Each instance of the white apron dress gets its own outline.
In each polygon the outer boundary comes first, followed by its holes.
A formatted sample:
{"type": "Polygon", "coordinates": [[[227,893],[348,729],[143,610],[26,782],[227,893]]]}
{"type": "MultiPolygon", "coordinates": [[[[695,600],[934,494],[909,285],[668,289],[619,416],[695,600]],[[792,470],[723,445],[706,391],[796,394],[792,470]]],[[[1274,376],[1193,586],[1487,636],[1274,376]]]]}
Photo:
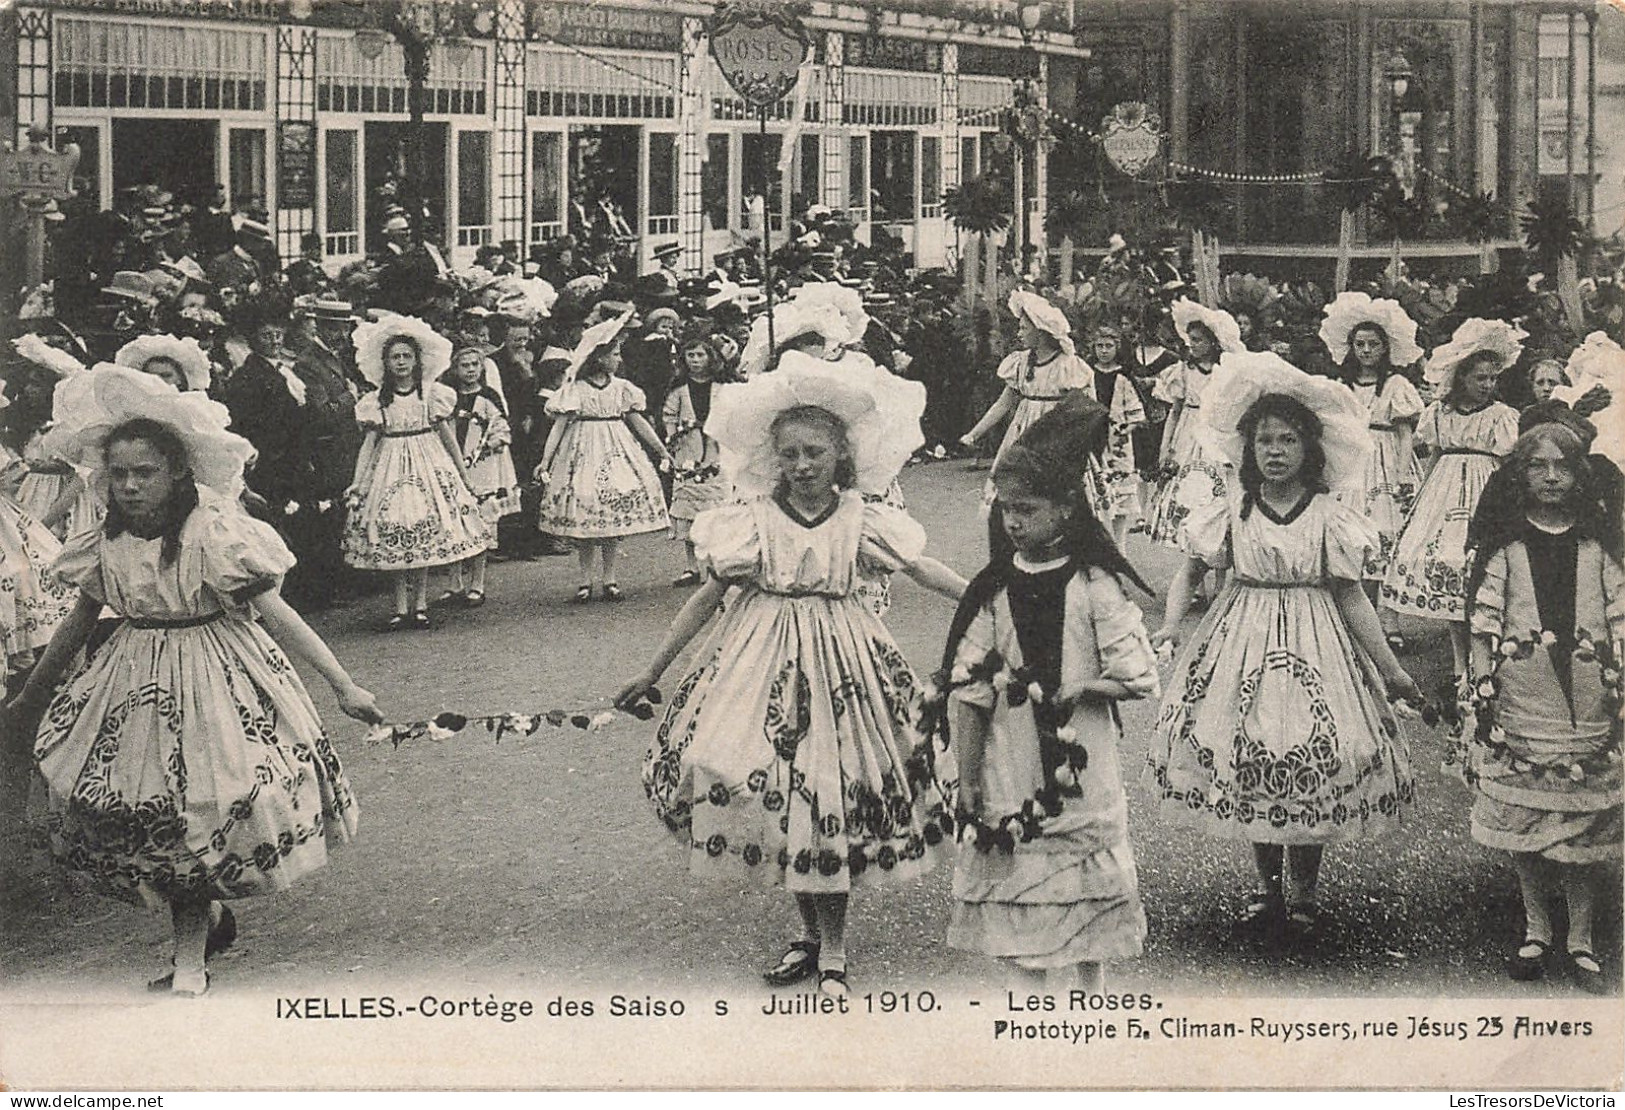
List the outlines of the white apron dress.
{"type": "Polygon", "coordinates": [[[540,512],[539,530],[558,536],[579,539],[609,539],[666,530],[669,524],[661,482],[641,443],[626,422],[628,414],[645,415],[646,403],[644,392],[627,380],[613,377],[600,387],[579,379],[565,383],[547,403],[546,411],[565,424],[551,459],[540,512]]]}

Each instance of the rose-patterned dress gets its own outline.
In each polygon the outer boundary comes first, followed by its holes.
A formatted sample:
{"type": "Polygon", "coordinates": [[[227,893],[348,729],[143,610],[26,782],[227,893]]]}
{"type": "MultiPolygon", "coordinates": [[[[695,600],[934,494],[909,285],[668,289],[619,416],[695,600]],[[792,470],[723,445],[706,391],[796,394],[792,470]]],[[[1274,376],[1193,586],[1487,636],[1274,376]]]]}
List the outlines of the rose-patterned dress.
{"type": "MultiPolygon", "coordinates": [[[[1036,362],[1033,350],[1023,349],[1006,355],[995,372],[1005,387],[1018,393],[1018,400],[994,460],[994,471],[1005,454],[1040,416],[1055,408],[1068,392],[1080,391],[1091,397],[1095,396],[1093,371],[1081,357],[1059,352],[1043,364],[1036,362]]],[[[991,506],[996,493],[991,476],[984,488],[984,508],[991,506]]]]}
{"type": "MultiPolygon", "coordinates": [[[[962,847],[956,856],[949,946],[1009,959],[1027,968],[1051,968],[1140,954],[1146,927],[1127,828],[1127,802],[1119,766],[1120,723],[1113,703],[1091,701],[1075,705],[1064,720],[1044,720],[1043,728],[1072,727],[1089,758],[1077,776],[1077,795],[1063,796],[1060,814],[1043,821],[1039,837],[1014,844],[1010,852],[962,847]]],[[[1063,699],[1082,682],[1103,678],[1119,680],[1141,697],[1158,696],[1156,662],[1139,612],[1113,575],[1093,568],[1080,574],[1068,558],[1027,566],[1018,558],[1007,587],[975,616],[960,642],[955,664],[973,671],[995,650],[1007,667],[1041,674],[1063,699]]],[[[992,713],[979,783],[962,782],[962,791],[980,793],[988,820],[1015,812],[1046,783],[1040,722],[1030,699],[1016,707],[984,679],[956,689],[953,698],[992,713]]]]}
{"type": "Polygon", "coordinates": [[[124,618],[112,635],[56,694],[36,735],[35,756],[49,790],[49,826],[54,854],[116,896],[156,906],[178,895],[233,898],[281,890],[325,864],[329,846],[350,839],[356,829],[356,804],[309,696],[287,657],[252,617],[249,600],[277,584],[295,561],[272,528],[213,498],[197,506],[182,527],[172,560],[164,558],[164,539],[84,532],[65,548],[54,569],[64,580],[124,618]]]}
{"type": "Polygon", "coordinates": [[[1103,370],[1095,368],[1094,383],[1098,398],[1107,409],[1109,417],[1107,446],[1102,459],[1090,459],[1086,489],[1092,510],[1109,529],[1117,519],[1136,523],[1143,517],[1134,444],[1135,431],[1147,423],[1147,413],[1132,377],[1126,369],[1103,370]]]}
{"type": "Polygon", "coordinates": [[[1353,384],[1351,388],[1367,409],[1374,447],[1369,456],[1361,500],[1351,502],[1362,508],[1379,533],[1381,547],[1368,557],[1362,578],[1381,582],[1421,483],[1421,469],[1402,424],[1414,423],[1423,411],[1423,402],[1414,385],[1400,374],[1391,373],[1382,384],[1380,396],[1376,384],[1353,384]]]}
{"type": "Polygon", "coordinates": [[[0,495],[0,635],[8,674],[27,668],[49,642],[57,626],[75,605],[75,591],[52,572],[52,565],[61,551],[56,537],[8,498],[0,495]]]}
{"type": "Polygon", "coordinates": [[[691,532],[703,568],[740,585],[675,691],[646,760],[642,780],[657,813],[688,851],[692,873],[785,887],[799,893],[843,893],[859,882],[905,880],[922,874],[945,839],[945,803],[936,783],[929,739],[921,738],[910,717],[916,678],[886,628],[855,593],[861,563],[893,571],[921,556],[925,533],[907,514],[846,491],[821,519],[807,521],[769,497],[702,513],[691,532]]]}
{"type": "Polygon", "coordinates": [[[370,479],[346,521],[343,543],[345,561],[357,569],[399,571],[447,565],[480,554],[490,547],[490,529],[481,515],[477,499],[464,484],[440,436],[439,426],[451,417],[456,407],[456,393],[450,388],[437,382],[425,384],[421,393],[395,394],[388,406],[381,406],[378,390],[362,397],[356,406],[356,420],[367,431],[378,436],[370,479]]]}
{"type": "Polygon", "coordinates": [[[716,442],[702,431],[715,383],[683,383],[668,393],[663,409],[662,420],[675,471],[670,509],[671,528],[675,539],[688,540],[692,523],[701,512],[717,507],[727,499],[729,490],[720,468],[720,450],[716,442]]]}
{"type": "Polygon", "coordinates": [[[1152,494],[1147,509],[1148,531],[1153,542],[1178,549],[1184,549],[1183,531],[1187,518],[1200,510],[1225,503],[1227,486],[1231,479],[1229,466],[1204,448],[1201,432],[1201,400],[1212,373],[1182,361],[1170,365],[1155,379],[1152,396],[1173,406],[1164,426],[1161,455],[1163,477],[1152,494]]]}
{"type": "Polygon", "coordinates": [[[1469,747],[1468,780],[1476,787],[1470,822],[1473,839],[1489,847],[1542,856],[1563,863],[1589,865],[1621,858],[1621,652],[1625,647],[1625,570],[1593,539],[1576,537],[1572,530],[1553,534],[1528,525],[1525,537],[1490,554],[1471,612],[1472,633],[1491,638],[1491,674],[1479,680],[1492,692],[1485,729],[1469,747]],[[1536,564],[1542,568],[1539,580],[1530,571],[1536,564]]]}
{"type": "Polygon", "coordinates": [[[67,540],[82,531],[97,527],[105,511],[91,486],[87,475],[60,459],[46,457],[40,445],[50,426],[46,425],[31,436],[23,454],[29,471],[22,480],[16,499],[19,507],[37,521],[42,519],[66,490],[73,487],[75,495],[67,516],[52,530],[59,540],[67,540]]]}
{"type": "Polygon", "coordinates": [[[646,396],[635,384],[613,376],[600,386],[578,379],[565,383],[547,403],[546,411],[564,424],[551,459],[540,513],[539,530],[558,536],[580,539],[609,539],[665,530],[670,525],[660,479],[638,439],[625,420],[629,414],[645,415],[646,396]]]}
{"type": "Polygon", "coordinates": [[[1435,402],[1423,411],[1415,437],[1440,455],[1419,492],[1410,519],[1399,536],[1382,584],[1381,603],[1399,613],[1445,621],[1466,621],[1467,528],[1486,482],[1518,438],[1518,412],[1497,401],[1468,414],[1435,402]]]}
{"type": "Polygon", "coordinates": [[[481,518],[490,528],[489,547],[496,548],[496,525],[502,518],[519,512],[522,506],[519,485],[510,450],[512,435],[502,402],[493,390],[483,389],[470,393],[458,393],[456,406],[451,417],[455,440],[463,453],[463,462],[475,492],[481,518]]]}
{"type": "Polygon", "coordinates": [[[1284,516],[1255,501],[1243,519],[1242,495],[1235,493],[1192,514],[1185,531],[1189,553],[1211,567],[1232,570],[1224,591],[1177,656],[1148,751],[1149,769],[1164,817],[1256,843],[1320,844],[1378,835],[1397,828],[1415,799],[1409,754],[1388,707],[1381,675],[1353,638],[1329,589],[1332,580],[1358,582],[1367,553],[1378,544],[1375,532],[1357,510],[1326,494],[1312,494],[1284,516]]]}

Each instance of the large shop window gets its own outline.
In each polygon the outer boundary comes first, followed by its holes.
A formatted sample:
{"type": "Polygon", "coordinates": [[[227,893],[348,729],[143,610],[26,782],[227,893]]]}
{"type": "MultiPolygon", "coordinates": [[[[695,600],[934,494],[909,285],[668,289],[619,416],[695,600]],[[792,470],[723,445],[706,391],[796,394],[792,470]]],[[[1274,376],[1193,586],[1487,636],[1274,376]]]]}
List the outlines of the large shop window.
{"type": "Polygon", "coordinates": [[[822,169],[820,155],[821,149],[820,136],[816,134],[803,134],[800,139],[796,171],[796,187],[791,206],[792,213],[799,217],[810,207],[822,202],[822,169]]]}
{"type": "Polygon", "coordinates": [[[765,182],[766,209],[772,229],[781,229],[783,221],[783,182],[777,168],[783,136],[777,134],[744,133],[741,137],[742,214],[748,212],[755,198],[763,196],[765,182]]]}
{"type": "Polygon", "coordinates": [[[707,228],[713,230],[722,230],[730,227],[729,183],[730,137],[727,133],[712,133],[706,137],[706,159],[702,166],[701,178],[702,210],[707,228]]]}
{"type": "Polygon", "coordinates": [[[940,205],[942,186],[941,163],[941,139],[936,136],[922,136],[920,142],[920,216],[927,219],[941,217],[940,205]]]}
{"type": "Polygon", "coordinates": [[[53,26],[55,104],[62,107],[137,108],[230,111],[263,111],[267,108],[268,36],[265,31],[213,26],[175,26],[137,21],[107,22],[57,16],[53,26]]]}
{"type": "Polygon", "coordinates": [[[672,55],[608,52],[601,58],[565,47],[532,45],[527,58],[527,114],[534,116],[611,119],[674,119],[676,115],[676,93],[678,82],[678,59],[672,55]]]}
{"type": "Polygon", "coordinates": [[[490,133],[483,131],[465,131],[458,134],[457,154],[457,245],[461,247],[476,246],[489,242],[491,237],[489,192],[490,160],[490,133]]]}
{"type": "Polygon", "coordinates": [[[100,129],[94,126],[65,126],[56,128],[55,147],[60,150],[71,144],[77,144],[80,149],[80,156],[74,171],[73,186],[76,194],[74,202],[88,210],[95,210],[103,207],[101,192],[101,154],[100,129]]]}
{"type": "Polygon", "coordinates": [[[960,137],[960,182],[968,181],[979,174],[980,170],[978,155],[978,137],[974,135],[960,137]]]}
{"type": "Polygon", "coordinates": [[[229,137],[228,162],[228,186],[230,200],[235,207],[253,202],[266,204],[266,131],[259,128],[232,128],[229,137]]]}
{"type": "Polygon", "coordinates": [[[562,156],[564,136],[560,132],[537,132],[532,134],[531,161],[531,193],[530,216],[532,228],[531,242],[538,242],[560,235],[564,225],[562,156]]]}
{"type": "Polygon", "coordinates": [[[874,208],[870,218],[875,222],[913,222],[917,217],[915,200],[916,182],[916,133],[912,131],[876,131],[871,133],[871,195],[874,199],[874,208]]]}
{"type": "MultiPolygon", "coordinates": [[[[408,112],[404,51],[399,43],[390,40],[376,56],[368,57],[352,34],[326,34],[318,37],[317,56],[317,111],[374,114],[404,114],[408,112]]],[[[469,41],[460,49],[437,48],[432,55],[425,108],[429,113],[483,115],[487,114],[487,44],[469,41]]]]}
{"type": "Polygon", "coordinates": [[[1448,194],[1447,183],[1466,188],[1458,161],[1466,145],[1471,92],[1468,79],[1471,43],[1469,24],[1464,20],[1377,20],[1371,80],[1376,112],[1373,128],[1379,150],[1392,158],[1405,193],[1426,199],[1448,194]]]}
{"type": "Polygon", "coordinates": [[[672,132],[652,132],[648,136],[648,234],[655,236],[675,235],[678,229],[679,161],[678,148],[678,136],[672,132]]]}
{"type": "Polygon", "coordinates": [[[850,135],[848,153],[848,207],[853,218],[858,222],[867,222],[869,218],[870,197],[869,178],[869,136],[865,134],[850,135]]]}
{"type": "Polygon", "coordinates": [[[349,129],[325,131],[324,146],[326,253],[335,256],[350,256],[360,253],[358,190],[358,131],[349,129]]]}

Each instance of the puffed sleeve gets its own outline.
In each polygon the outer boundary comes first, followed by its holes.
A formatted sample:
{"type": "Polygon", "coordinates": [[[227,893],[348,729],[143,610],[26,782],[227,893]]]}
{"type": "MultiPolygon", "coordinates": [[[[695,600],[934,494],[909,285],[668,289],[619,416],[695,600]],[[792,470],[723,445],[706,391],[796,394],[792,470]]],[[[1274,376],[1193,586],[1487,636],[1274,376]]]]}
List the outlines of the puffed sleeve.
{"type": "Polygon", "coordinates": [[[424,397],[428,420],[432,424],[443,422],[454,413],[457,403],[457,394],[451,387],[439,382],[425,384],[424,397]]]}
{"type": "MultiPolygon", "coordinates": [[[[953,671],[963,674],[962,668],[968,670],[979,666],[995,646],[995,631],[991,603],[979,610],[971,621],[956,649],[953,671]]],[[[995,707],[996,697],[992,683],[985,677],[953,689],[950,699],[991,711],[995,707]]]]}
{"type": "Polygon", "coordinates": [[[1155,652],[1151,645],[1140,608],[1127,597],[1116,575],[1093,567],[1086,574],[1086,586],[1101,667],[1101,677],[1123,683],[1136,698],[1157,699],[1161,694],[1155,652]]]}
{"type": "Polygon", "coordinates": [[[912,564],[923,555],[926,543],[926,534],[922,526],[904,510],[882,503],[865,503],[858,553],[860,560],[885,571],[893,571],[912,564]]]}
{"type": "Polygon", "coordinates": [[[1508,455],[1519,438],[1518,427],[1518,411],[1504,404],[1494,403],[1489,411],[1493,413],[1491,431],[1491,442],[1488,449],[1500,456],[1508,455]]]}
{"type": "Polygon", "coordinates": [[[210,513],[200,533],[203,583],[217,594],[241,603],[279,585],[282,578],[296,560],[273,528],[241,511],[223,506],[197,510],[210,513]]]}
{"type": "Polygon", "coordinates": [[[1059,388],[1063,391],[1081,391],[1091,398],[1097,397],[1094,369],[1085,361],[1076,355],[1067,358],[1067,364],[1059,383],[1059,388]]]}
{"type": "Polygon", "coordinates": [[[374,390],[365,394],[358,400],[354,410],[357,423],[364,429],[371,430],[383,429],[384,420],[378,391],[374,390]]]}
{"type": "Polygon", "coordinates": [[[1181,362],[1176,362],[1164,368],[1155,378],[1152,387],[1153,396],[1157,399],[1169,403],[1176,403],[1184,401],[1186,396],[1186,366],[1181,362]]]}
{"type": "Polygon", "coordinates": [[[57,578],[94,599],[105,603],[106,593],[102,579],[101,544],[104,534],[100,524],[85,529],[72,536],[65,542],[51,568],[51,573],[57,578]]]}
{"type": "Polygon", "coordinates": [[[755,511],[751,505],[730,503],[699,513],[691,527],[690,538],[694,546],[696,559],[702,568],[721,579],[737,579],[751,577],[757,572],[761,561],[761,541],[755,511]]]}
{"type": "Polygon", "coordinates": [[[647,409],[647,399],[643,390],[633,383],[625,379],[618,379],[621,391],[620,403],[623,413],[633,412],[644,413],[647,409]]]}
{"type": "Polygon", "coordinates": [[[1414,384],[1400,374],[1391,374],[1385,384],[1382,400],[1386,410],[1384,420],[1388,423],[1414,421],[1419,417],[1424,408],[1424,403],[1414,384]]]}
{"type": "Polygon", "coordinates": [[[997,377],[1008,386],[1014,387],[1026,365],[1029,357],[1027,352],[1023,350],[1018,350],[1006,356],[1000,363],[996,372],[997,377]]]}
{"type": "Polygon", "coordinates": [[[547,414],[556,416],[577,414],[580,410],[580,399],[579,392],[581,387],[577,382],[571,381],[565,383],[547,399],[545,410],[547,414]]]}
{"type": "Polygon", "coordinates": [[[1437,450],[1440,443],[1440,431],[1439,427],[1440,403],[1436,401],[1427,405],[1420,418],[1416,431],[1416,437],[1419,442],[1437,450]]]}
{"type": "Polygon", "coordinates": [[[1213,569],[1225,569],[1231,565],[1230,541],[1231,516],[1228,501],[1224,498],[1214,498],[1191,511],[1180,527],[1177,538],[1180,546],[1189,556],[1199,559],[1213,569]]]}
{"type": "Polygon", "coordinates": [[[1381,549],[1379,534],[1370,519],[1357,507],[1330,501],[1331,507],[1328,515],[1323,536],[1325,573],[1331,578],[1348,581],[1359,581],[1362,577],[1368,553],[1381,549]]]}
{"type": "MultiPolygon", "coordinates": [[[[1503,546],[1490,555],[1484,565],[1484,578],[1473,598],[1469,621],[1471,634],[1500,637],[1505,629],[1505,614],[1506,588],[1509,575],[1509,562],[1507,548],[1503,546]]],[[[1605,577],[1607,572],[1605,559],[1605,577]]]]}

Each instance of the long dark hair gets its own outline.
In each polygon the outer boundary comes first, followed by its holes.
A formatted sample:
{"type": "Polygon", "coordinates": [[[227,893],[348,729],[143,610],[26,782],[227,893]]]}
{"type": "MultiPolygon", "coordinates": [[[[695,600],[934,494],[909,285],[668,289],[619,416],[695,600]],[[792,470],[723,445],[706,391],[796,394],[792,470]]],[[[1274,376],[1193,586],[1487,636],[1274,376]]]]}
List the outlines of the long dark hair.
{"type": "Polygon", "coordinates": [[[379,389],[379,398],[380,406],[385,408],[389,406],[397,392],[391,375],[388,369],[388,354],[393,347],[403,343],[409,345],[414,352],[416,361],[416,380],[414,391],[421,397],[423,390],[424,365],[422,349],[416,338],[407,334],[397,334],[390,337],[384,342],[379,355],[383,363],[383,381],[379,389]]]}
{"type": "Polygon", "coordinates": [[[1384,329],[1375,322],[1367,320],[1356,324],[1349,330],[1347,338],[1349,348],[1338,368],[1338,379],[1353,388],[1358,378],[1360,365],[1353,351],[1352,346],[1355,335],[1362,330],[1374,332],[1382,337],[1384,348],[1382,357],[1377,366],[1376,396],[1380,398],[1387,381],[1396,371],[1391,360],[1391,341],[1384,329]]]}
{"type": "MultiPolygon", "coordinates": [[[[178,556],[180,533],[199,500],[197,488],[191,474],[188,454],[183,441],[169,426],[147,418],[134,418],[114,427],[103,442],[104,453],[117,443],[142,441],[157,451],[177,478],[170,498],[163,508],[159,521],[158,538],[162,538],[161,563],[171,566],[178,556]]],[[[109,496],[107,510],[103,526],[105,536],[110,539],[132,530],[133,522],[114,496],[109,496]]]]}
{"type": "MultiPolygon", "coordinates": [[[[1461,361],[1455,369],[1449,390],[1443,399],[1443,406],[1461,412],[1461,407],[1465,380],[1478,365],[1496,361],[1496,357],[1493,352],[1485,350],[1475,352],[1461,361]]],[[[1490,403],[1494,403],[1493,395],[1490,403]]]]}
{"type": "Polygon", "coordinates": [[[1324,477],[1326,458],[1323,442],[1323,426],[1318,416],[1301,401],[1287,394],[1272,393],[1262,395],[1250,405],[1237,424],[1243,443],[1243,455],[1239,476],[1244,493],[1240,514],[1246,520],[1258,498],[1264,476],[1257,462],[1254,440],[1258,428],[1264,419],[1273,417],[1286,423],[1298,433],[1304,445],[1304,457],[1299,477],[1306,490],[1323,493],[1329,490],[1324,477]]]}
{"type": "Polygon", "coordinates": [[[1467,543],[1470,559],[1465,594],[1471,607],[1484,580],[1489,558],[1521,537],[1526,527],[1529,499],[1526,472],[1534,450],[1545,443],[1557,448],[1576,479],[1565,508],[1573,515],[1575,532],[1580,537],[1594,539],[1614,560],[1625,561],[1625,522],[1622,518],[1622,479],[1619,469],[1603,456],[1587,456],[1585,440],[1572,428],[1556,422],[1537,425],[1524,432],[1484,487],[1468,527],[1467,543]]]}

